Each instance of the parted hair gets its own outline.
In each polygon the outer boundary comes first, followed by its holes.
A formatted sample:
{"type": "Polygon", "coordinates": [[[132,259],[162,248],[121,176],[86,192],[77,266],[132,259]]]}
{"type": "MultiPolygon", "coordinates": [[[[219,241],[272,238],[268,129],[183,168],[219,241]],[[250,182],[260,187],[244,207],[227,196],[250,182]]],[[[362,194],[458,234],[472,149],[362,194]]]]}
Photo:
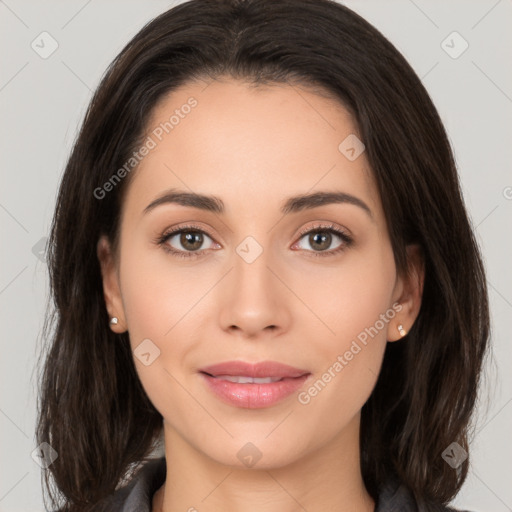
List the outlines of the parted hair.
{"type": "Polygon", "coordinates": [[[398,273],[408,274],[407,244],[419,244],[423,253],[425,274],[421,307],[414,325],[401,341],[387,344],[381,372],[372,394],[362,408],[360,446],[362,474],[366,488],[375,500],[383,483],[393,475],[409,488],[417,500],[433,507],[453,499],[466,479],[470,457],[455,470],[441,458],[443,451],[455,441],[468,452],[473,418],[490,332],[487,288],[483,263],[463,199],[453,152],[436,108],[418,76],[397,49],[376,28],[350,9],[332,0],[191,0],[173,7],[145,25],[110,64],[92,97],[66,165],[57,197],[48,246],[51,297],[43,331],[44,346],[40,356],[37,442],[48,442],[59,455],[44,473],[43,484],[52,508],[64,511],[99,510],[102,501],[136,474],[153,451],[162,432],[162,416],[151,403],[138,379],[127,333],[114,334],[109,327],[96,248],[99,237],[105,233],[116,247],[122,201],[136,168],[101,200],[93,192],[104,185],[140,145],[156,103],[178,87],[194,80],[233,78],[254,86],[266,84],[302,84],[335,99],[349,111],[365,145],[365,153],[380,194],[398,273]]]}

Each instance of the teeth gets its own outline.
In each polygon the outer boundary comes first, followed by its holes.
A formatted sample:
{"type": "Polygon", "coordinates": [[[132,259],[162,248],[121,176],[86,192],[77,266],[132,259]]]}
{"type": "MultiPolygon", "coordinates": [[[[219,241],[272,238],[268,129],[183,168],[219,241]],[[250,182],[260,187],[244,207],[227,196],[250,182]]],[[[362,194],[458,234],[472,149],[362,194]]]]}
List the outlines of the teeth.
{"type": "Polygon", "coordinates": [[[216,377],[223,380],[227,380],[234,383],[250,383],[263,384],[275,382],[279,381],[283,378],[277,377],[255,378],[244,376],[217,375],[216,377]]]}

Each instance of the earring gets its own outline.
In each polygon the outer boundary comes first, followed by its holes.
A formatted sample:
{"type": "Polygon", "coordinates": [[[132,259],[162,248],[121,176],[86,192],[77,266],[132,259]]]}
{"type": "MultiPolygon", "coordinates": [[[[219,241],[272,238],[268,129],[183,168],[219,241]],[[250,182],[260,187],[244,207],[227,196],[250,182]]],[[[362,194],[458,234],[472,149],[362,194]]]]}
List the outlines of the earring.
{"type": "Polygon", "coordinates": [[[113,325],[117,325],[118,323],[118,318],[116,317],[112,317],[110,320],[110,324],[113,325]]]}
{"type": "Polygon", "coordinates": [[[401,324],[399,325],[398,325],[397,329],[398,329],[401,336],[404,336],[408,333],[403,329],[403,325],[401,324]]]}

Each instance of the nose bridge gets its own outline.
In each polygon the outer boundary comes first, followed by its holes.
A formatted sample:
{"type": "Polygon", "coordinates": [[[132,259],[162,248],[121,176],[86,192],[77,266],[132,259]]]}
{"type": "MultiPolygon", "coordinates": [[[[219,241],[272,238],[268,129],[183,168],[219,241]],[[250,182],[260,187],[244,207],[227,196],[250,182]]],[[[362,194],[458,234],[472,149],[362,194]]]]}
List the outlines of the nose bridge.
{"type": "Polygon", "coordinates": [[[239,294],[239,300],[259,300],[263,298],[272,300],[276,293],[275,287],[274,278],[268,267],[272,267],[271,257],[271,252],[269,248],[262,245],[252,236],[247,236],[236,248],[233,260],[234,268],[235,294],[239,294]]]}
{"type": "Polygon", "coordinates": [[[236,247],[233,256],[233,269],[230,280],[231,284],[226,291],[226,295],[221,298],[221,320],[224,328],[231,328],[235,326],[249,334],[253,335],[269,326],[278,327],[283,327],[288,317],[285,299],[282,295],[282,285],[269,268],[273,268],[271,252],[257,241],[255,237],[248,236],[236,247]]]}

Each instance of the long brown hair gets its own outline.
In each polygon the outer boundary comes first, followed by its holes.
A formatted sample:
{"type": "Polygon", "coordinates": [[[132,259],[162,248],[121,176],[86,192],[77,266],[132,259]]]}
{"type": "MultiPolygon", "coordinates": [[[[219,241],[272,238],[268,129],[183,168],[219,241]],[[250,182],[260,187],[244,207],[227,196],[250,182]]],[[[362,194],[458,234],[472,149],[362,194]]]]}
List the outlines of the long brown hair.
{"type": "Polygon", "coordinates": [[[398,272],[407,273],[406,244],[419,243],[425,257],[425,279],[420,314],[404,341],[387,344],[382,370],[372,395],[361,410],[361,469],[368,492],[376,499],[380,485],[393,474],[425,503],[445,503],[457,494],[467,475],[469,458],[455,472],[440,455],[454,441],[468,451],[468,436],[489,336],[488,298],[483,265],[462,197],[451,147],[436,109],[417,75],[396,48],[377,30],[349,8],[330,0],[192,0],[168,10],[142,28],[110,65],[92,99],[68,161],[58,195],[49,244],[49,270],[53,307],[43,330],[48,341],[42,366],[37,431],[38,443],[47,442],[60,454],[43,476],[52,505],[67,511],[91,510],[148,457],[162,429],[162,415],[152,406],[137,377],[127,334],[117,335],[109,330],[96,245],[101,234],[116,242],[123,195],[136,169],[100,200],[94,194],[140,145],[150,113],[164,95],[193,79],[227,76],[252,84],[283,83],[309,85],[334,97],[351,112],[366,147],[366,154],[380,193],[398,272]]]}

